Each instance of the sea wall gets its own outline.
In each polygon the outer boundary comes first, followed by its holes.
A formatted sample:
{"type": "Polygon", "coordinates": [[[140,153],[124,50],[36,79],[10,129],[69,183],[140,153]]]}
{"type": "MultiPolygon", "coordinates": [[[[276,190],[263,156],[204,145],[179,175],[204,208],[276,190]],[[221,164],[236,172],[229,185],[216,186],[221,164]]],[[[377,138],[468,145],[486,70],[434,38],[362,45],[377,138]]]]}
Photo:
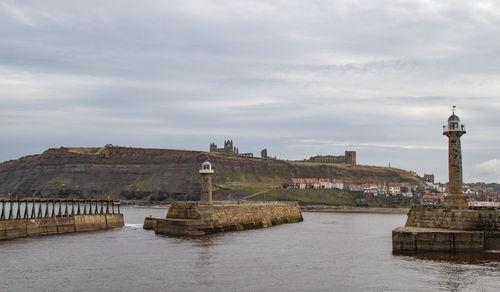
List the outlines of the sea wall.
{"type": "Polygon", "coordinates": [[[104,230],[112,228],[124,226],[123,214],[97,214],[93,215],[83,215],[61,216],[46,218],[20,219],[0,221],[0,240],[13,239],[25,237],[50,235],[70,233],[90,231],[104,230]]]}
{"type": "Polygon", "coordinates": [[[437,228],[444,228],[457,230],[474,231],[483,231],[496,233],[500,233],[500,212],[496,209],[487,208],[481,209],[468,209],[452,208],[444,206],[415,206],[410,209],[405,226],[410,227],[437,228]]]}
{"type": "Polygon", "coordinates": [[[278,224],[304,221],[298,203],[265,203],[223,204],[200,204],[196,202],[175,202],[170,206],[166,219],[157,219],[155,232],[159,234],[176,235],[200,235],[212,233],[239,230],[267,227],[278,224]]]}
{"type": "Polygon", "coordinates": [[[148,230],[155,230],[156,228],[157,218],[152,217],[150,216],[151,217],[146,217],[144,221],[143,228],[143,229],[148,230]]]}
{"type": "Polygon", "coordinates": [[[406,224],[404,227],[398,227],[392,231],[393,251],[398,252],[438,251],[453,252],[492,250],[500,250],[500,213],[498,209],[494,208],[471,209],[465,208],[454,208],[447,206],[413,206],[408,213],[406,224]]]}
{"type": "Polygon", "coordinates": [[[465,231],[445,229],[431,228],[405,227],[398,227],[392,231],[393,251],[400,252],[476,252],[484,250],[485,244],[484,232],[465,231]]]}

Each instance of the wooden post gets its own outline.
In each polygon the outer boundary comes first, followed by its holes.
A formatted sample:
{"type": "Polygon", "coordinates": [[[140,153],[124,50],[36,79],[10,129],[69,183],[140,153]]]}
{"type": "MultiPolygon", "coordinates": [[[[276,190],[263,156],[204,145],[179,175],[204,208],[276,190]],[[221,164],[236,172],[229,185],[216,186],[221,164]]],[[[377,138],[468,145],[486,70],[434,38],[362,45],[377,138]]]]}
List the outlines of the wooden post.
{"type": "Polygon", "coordinates": [[[104,204],[103,200],[100,200],[101,205],[100,214],[103,214],[104,212],[104,204]]]}
{"type": "Polygon", "coordinates": [[[9,220],[12,220],[13,218],[13,202],[11,198],[10,203],[9,214],[10,212],[9,216],[9,220]]]}
{"type": "Polygon", "coordinates": [[[55,200],[52,200],[52,211],[51,216],[48,217],[55,217],[55,200]]]}
{"type": "Polygon", "coordinates": [[[114,200],[111,201],[112,214],[115,214],[114,205],[115,207],[114,203],[114,200]]]}
{"type": "Polygon", "coordinates": [[[42,218],[43,212],[42,206],[42,202],[40,199],[39,204],[39,208],[37,218],[42,218]]]}
{"type": "Polygon", "coordinates": [[[2,211],[0,216],[0,220],[5,220],[4,212],[5,208],[5,200],[2,200],[2,211]]]}
{"type": "Polygon", "coordinates": [[[59,206],[58,216],[62,216],[62,201],[60,200],[58,200],[59,206]]]}
{"type": "Polygon", "coordinates": [[[84,205],[83,214],[86,215],[87,215],[87,213],[86,200],[83,200],[83,207],[84,205]]]}
{"type": "Polygon", "coordinates": [[[109,200],[106,200],[106,214],[109,214],[109,200]]]}
{"type": "Polygon", "coordinates": [[[94,214],[92,212],[92,200],[89,200],[89,215],[90,215],[94,214]]]}
{"type": "Polygon", "coordinates": [[[20,201],[19,199],[17,200],[18,208],[16,218],[17,219],[21,219],[21,208],[20,201]]]}
{"type": "Polygon", "coordinates": [[[32,207],[32,213],[30,217],[31,218],[36,218],[36,212],[35,205],[35,201],[33,198],[32,202],[33,206],[32,207]]]}
{"type": "Polygon", "coordinates": [[[49,216],[49,200],[46,200],[46,205],[45,216],[43,217],[48,218],[49,216]]]}
{"type": "Polygon", "coordinates": [[[28,219],[29,217],[28,201],[29,200],[25,200],[25,209],[23,218],[28,219]]]}
{"type": "Polygon", "coordinates": [[[64,203],[65,203],[65,207],[64,216],[68,216],[69,215],[68,204],[68,200],[65,200],[64,203]]]}
{"type": "Polygon", "coordinates": [[[120,202],[118,202],[118,214],[120,214],[120,202]]]}

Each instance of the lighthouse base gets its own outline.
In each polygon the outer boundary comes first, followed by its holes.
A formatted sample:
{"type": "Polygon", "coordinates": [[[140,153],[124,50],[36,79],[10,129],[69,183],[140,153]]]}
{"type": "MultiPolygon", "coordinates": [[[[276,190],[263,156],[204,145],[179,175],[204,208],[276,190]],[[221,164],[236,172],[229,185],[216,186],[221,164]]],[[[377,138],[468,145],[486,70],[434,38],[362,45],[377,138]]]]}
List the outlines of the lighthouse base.
{"type": "Polygon", "coordinates": [[[458,207],[440,206],[415,206],[410,209],[405,226],[396,228],[392,232],[393,252],[430,252],[434,251],[449,252],[465,252],[489,250],[500,250],[500,213],[497,208],[493,208],[471,209],[458,207]]]}
{"type": "Polygon", "coordinates": [[[199,202],[174,202],[169,209],[166,218],[156,218],[156,224],[151,224],[156,234],[160,234],[176,236],[196,236],[219,232],[236,231],[248,229],[263,228],[272,226],[277,224],[301,222],[303,220],[299,205],[295,202],[267,202],[223,203],[203,204],[199,202]]]}
{"type": "Polygon", "coordinates": [[[445,197],[445,206],[457,208],[468,208],[469,205],[467,197],[463,194],[451,194],[445,197]]]}

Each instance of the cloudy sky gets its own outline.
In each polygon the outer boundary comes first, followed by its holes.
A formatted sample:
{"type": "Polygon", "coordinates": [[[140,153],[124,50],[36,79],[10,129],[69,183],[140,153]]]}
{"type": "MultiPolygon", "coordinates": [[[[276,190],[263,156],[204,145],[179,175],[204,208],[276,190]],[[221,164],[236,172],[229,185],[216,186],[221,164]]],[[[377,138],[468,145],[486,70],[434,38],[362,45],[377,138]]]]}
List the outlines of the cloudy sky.
{"type": "Polygon", "coordinates": [[[342,155],[345,149],[357,151],[358,163],[363,164],[397,167],[422,173],[434,173],[439,181],[447,181],[447,140],[441,129],[454,105],[468,132],[462,139],[465,181],[500,181],[500,4],[496,1],[445,1],[439,0],[391,1],[326,1],[258,0],[180,1],[12,1],[0,0],[0,162],[42,152],[49,147],[118,145],[140,147],[207,150],[210,142],[222,144],[225,138],[232,138],[240,151],[259,153],[264,146],[271,155],[286,159],[301,159],[318,154],[342,155]]]}

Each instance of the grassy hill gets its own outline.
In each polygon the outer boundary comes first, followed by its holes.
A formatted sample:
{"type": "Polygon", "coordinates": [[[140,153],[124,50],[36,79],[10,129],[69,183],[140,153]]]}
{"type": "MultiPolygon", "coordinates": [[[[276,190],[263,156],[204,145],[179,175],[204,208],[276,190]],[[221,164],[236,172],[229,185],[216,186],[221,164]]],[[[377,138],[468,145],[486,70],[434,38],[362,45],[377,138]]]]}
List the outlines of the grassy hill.
{"type": "MultiPolygon", "coordinates": [[[[109,196],[113,198],[158,201],[187,200],[199,200],[200,178],[198,171],[202,162],[209,160],[215,169],[214,180],[214,198],[219,200],[236,199],[266,190],[279,188],[293,177],[306,177],[317,178],[324,177],[342,179],[346,186],[351,183],[374,183],[405,182],[420,183],[419,179],[408,172],[400,169],[360,165],[324,164],[231,156],[221,154],[197,151],[116,147],[96,147],[92,148],[65,148],[49,149],[43,153],[5,162],[0,164],[0,194],[10,193],[21,196],[92,198],[109,196]]],[[[339,193],[339,198],[323,198],[333,204],[339,202],[352,203],[352,199],[339,193]]],[[[308,198],[311,202],[318,199],[308,198]]]]}

